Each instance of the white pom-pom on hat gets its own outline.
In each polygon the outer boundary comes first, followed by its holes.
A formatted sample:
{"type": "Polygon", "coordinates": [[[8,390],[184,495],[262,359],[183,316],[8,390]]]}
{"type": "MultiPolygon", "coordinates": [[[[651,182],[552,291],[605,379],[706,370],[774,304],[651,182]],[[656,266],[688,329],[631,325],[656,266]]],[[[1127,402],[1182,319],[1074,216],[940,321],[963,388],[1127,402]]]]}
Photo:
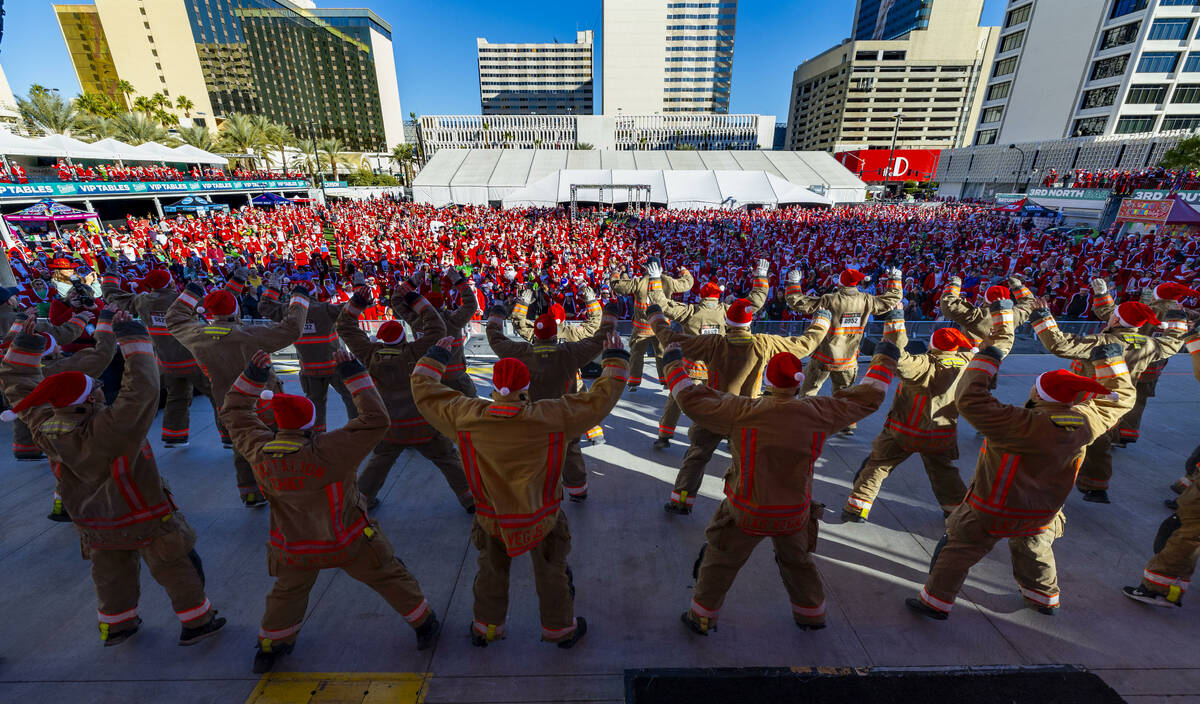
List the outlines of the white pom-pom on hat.
{"type": "Polygon", "coordinates": [[[512,391],[507,387],[502,387],[498,390],[501,395],[508,396],[512,391]]]}
{"type": "Polygon", "coordinates": [[[197,306],[195,309],[196,312],[201,314],[205,313],[205,308],[202,306],[197,306]]]}
{"type": "Polygon", "coordinates": [[[274,396],[274,392],[268,389],[261,391],[260,398],[263,400],[270,401],[274,396]]]}
{"type": "Polygon", "coordinates": [[[10,409],[7,409],[0,413],[0,421],[10,423],[16,421],[18,417],[18,415],[10,409]]]}
{"type": "Polygon", "coordinates": [[[972,347],[971,350],[972,353],[978,353],[980,350],[980,348],[976,347],[972,347]]]}
{"type": "Polygon", "coordinates": [[[797,381],[802,382],[804,378],[804,374],[801,372],[796,372],[798,373],[794,374],[794,379],[797,381]]]}

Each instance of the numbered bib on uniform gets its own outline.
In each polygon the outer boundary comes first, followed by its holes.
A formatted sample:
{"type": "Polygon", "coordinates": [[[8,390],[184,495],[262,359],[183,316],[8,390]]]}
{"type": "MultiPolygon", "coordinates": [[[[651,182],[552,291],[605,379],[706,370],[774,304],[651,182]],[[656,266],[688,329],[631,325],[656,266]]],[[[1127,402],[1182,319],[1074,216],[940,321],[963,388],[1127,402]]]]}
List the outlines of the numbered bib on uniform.
{"type": "Polygon", "coordinates": [[[721,333],[719,326],[714,324],[707,324],[700,327],[699,334],[704,335],[713,335],[721,333]]]}
{"type": "Polygon", "coordinates": [[[165,327],[165,315],[156,313],[152,313],[150,317],[151,321],[151,325],[155,327],[165,327]]]}
{"type": "Polygon", "coordinates": [[[842,316],[840,326],[842,328],[856,328],[861,327],[862,321],[862,313],[844,313],[842,316]]]}
{"type": "Polygon", "coordinates": [[[315,334],[316,330],[314,323],[306,321],[303,330],[303,334],[315,334]]]}

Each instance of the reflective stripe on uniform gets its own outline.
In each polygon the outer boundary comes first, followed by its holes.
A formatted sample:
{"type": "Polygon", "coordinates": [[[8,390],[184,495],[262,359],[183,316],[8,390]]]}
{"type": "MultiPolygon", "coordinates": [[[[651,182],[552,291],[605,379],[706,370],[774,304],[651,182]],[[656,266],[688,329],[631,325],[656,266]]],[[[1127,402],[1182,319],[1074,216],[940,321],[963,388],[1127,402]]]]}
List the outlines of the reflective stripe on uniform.
{"type": "Polygon", "coordinates": [[[137,606],[128,610],[115,614],[108,614],[98,611],[98,622],[111,625],[122,623],[137,616],[137,606]]]}
{"type": "Polygon", "coordinates": [[[211,608],[210,600],[207,597],[202,604],[194,608],[176,612],[181,622],[185,623],[196,619],[206,614],[211,608]]]}
{"type": "Polygon", "coordinates": [[[1060,606],[1060,595],[1057,593],[1050,595],[1031,589],[1021,586],[1020,589],[1022,596],[1026,599],[1045,606],[1056,607],[1060,606]]]}
{"type": "Polygon", "coordinates": [[[929,594],[924,586],[919,595],[921,601],[930,607],[944,613],[949,613],[953,606],[953,602],[948,602],[937,598],[929,594]]]}

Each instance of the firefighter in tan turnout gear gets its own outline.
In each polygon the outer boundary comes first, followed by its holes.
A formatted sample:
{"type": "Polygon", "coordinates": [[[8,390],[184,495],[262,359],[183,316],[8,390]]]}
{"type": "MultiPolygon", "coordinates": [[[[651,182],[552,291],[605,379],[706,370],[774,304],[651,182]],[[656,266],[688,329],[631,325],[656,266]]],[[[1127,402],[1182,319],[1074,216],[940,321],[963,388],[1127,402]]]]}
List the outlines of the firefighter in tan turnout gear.
{"type": "MultiPolygon", "coordinates": [[[[1164,336],[1152,339],[1137,331],[1148,325],[1159,326],[1163,324],[1149,307],[1137,301],[1124,302],[1113,310],[1103,331],[1094,335],[1064,335],[1059,329],[1044,300],[1039,300],[1030,318],[1035,332],[1045,348],[1057,356],[1073,360],[1071,370],[1085,376],[1094,376],[1103,371],[1087,360],[1095,348],[1113,344],[1121,346],[1132,384],[1136,384],[1142,374],[1150,365],[1167,359],[1183,347],[1186,328],[1183,311],[1168,311],[1164,336]]],[[[1101,434],[1088,449],[1075,484],[1087,502],[1110,503],[1108,489],[1112,474],[1112,444],[1119,431],[1115,426],[1111,431],[1101,434]]]]}
{"type": "MultiPolygon", "coordinates": [[[[230,283],[233,288],[219,289],[206,295],[202,286],[195,282],[189,283],[168,310],[164,321],[170,333],[194,355],[210,382],[215,399],[223,400],[249,358],[259,349],[275,352],[295,342],[302,335],[309,302],[307,292],[301,286],[293,289],[287,313],[280,322],[266,326],[247,327],[240,321],[237,301],[232,291],[244,286],[244,279],[236,275],[230,283]],[[200,317],[201,312],[212,316],[211,323],[200,317]]],[[[249,507],[266,506],[266,500],[257,484],[251,465],[234,446],[234,462],[238,489],[243,505],[249,507]]],[[[268,388],[274,391],[283,389],[272,373],[268,388]]]]}
{"type": "MultiPolygon", "coordinates": [[[[356,412],[350,393],[337,373],[334,357],[340,346],[335,324],[343,306],[322,301],[314,300],[315,286],[312,282],[302,282],[310,298],[302,335],[293,344],[300,367],[299,380],[304,395],[313,401],[317,411],[316,432],[324,431],[326,424],[328,389],[333,388],[344,404],[348,418],[353,418],[356,412]]],[[[273,274],[258,304],[258,311],[262,317],[281,323],[289,311],[281,302],[283,294],[278,276],[273,274]]]]}
{"type": "Polygon", "coordinates": [[[960,378],[956,398],[959,414],[986,436],[965,501],[948,519],[945,537],[935,554],[928,578],[918,597],[905,601],[910,608],[932,618],[946,620],[971,567],[984,558],[1001,538],[1008,538],[1016,581],[1026,605],[1044,614],[1054,615],[1061,602],[1052,546],[1054,540],[1062,535],[1065,522],[1061,509],[1070,493],[1086,447],[1099,436],[1107,432],[1133,404],[1134,392],[1119,344],[1095,346],[1088,357],[1097,370],[1097,378],[1084,377],[1062,369],[1038,375],[1025,408],[1002,404],[989,392],[990,383],[1012,343],[1012,328],[1006,325],[985,341],[960,378]]]}
{"type": "Polygon", "coordinates": [[[271,392],[271,359],[265,352],[258,351],[232,386],[220,413],[239,452],[249,461],[271,504],[268,550],[269,570],[276,582],[267,597],[253,669],[257,674],[270,670],[279,656],[292,652],[307,609],[309,593],[322,569],[338,568],[378,592],[416,632],[418,651],[430,648],[441,626],[417,581],[397,557],[382,530],[367,515],[366,502],[355,486],[355,469],[388,431],[388,415],[383,401],[365,368],[344,350],[336,353],[337,370],[352,395],[359,414],[342,428],[327,432],[315,431],[316,413],[313,403],[305,397],[271,392]],[[261,398],[269,407],[278,431],[274,431],[261,420],[257,408],[261,398]]]}
{"type": "MultiPolygon", "coordinates": [[[[1197,447],[1185,462],[1185,474],[1174,482],[1171,486],[1172,491],[1177,494],[1182,494],[1189,488],[1200,481],[1200,447],[1197,447]]],[[[1197,380],[1200,381],[1200,327],[1187,334],[1186,345],[1192,364],[1194,374],[1197,380]]],[[[1177,505],[1174,499],[1169,499],[1166,503],[1170,508],[1175,509],[1177,505]]]]}
{"type": "Polygon", "coordinates": [[[182,627],[178,645],[191,645],[219,630],[224,625],[206,596],[201,562],[194,549],[196,535],[180,512],[159,472],[147,436],[157,413],[159,397],[159,368],[146,328],[124,311],[112,317],[112,326],[126,366],[118,396],[111,406],[106,405],[99,381],[79,371],[66,371],[42,378],[41,360],[44,344],[42,336],[35,333],[36,319],[29,320],[6,354],[0,372],[7,398],[17,401],[3,416],[8,421],[18,414],[30,428],[37,442],[54,464],[63,501],[80,536],[83,556],[92,561],[92,576],[97,596],[100,637],[106,647],[119,644],[136,633],[142,620],[138,616],[140,562],[144,561],[152,577],[164,587],[182,627]]]}
{"type": "Polygon", "coordinates": [[[653,349],[661,380],[661,347],[648,320],[647,310],[650,305],[650,294],[658,290],[667,298],[689,291],[694,286],[694,279],[687,269],[680,267],[678,279],[664,275],[661,263],[656,257],[649,257],[644,264],[644,277],[633,279],[624,276],[611,278],[610,285],[613,295],[630,295],[634,298],[633,328],[629,343],[631,359],[629,390],[636,391],[641,384],[647,345],[653,349]]]}
{"type": "MultiPolygon", "coordinates": [[[[738,299],[726,311],[726,335],[689,335],[685,333],[673,333],[658,306],[653,304],[648,310],[650,322],[662,346],[678,342],[686,359],[704,362],[708,373],[708,385],[716,390],[753,398],[760,396],[763,370],[771,357],[782,352],[789,352],[799,357],[807,356],[823,339],[829,327],[829,312],[822,310],[817,312],[810,327],[802,336],[794,337],[751,333],[749,329],[753,313],[748,299],[738,299]]],[[[707,428],[694,419],[689,431],[690,445],[681,464],[669,501],[663,508],[669,513],[684,515],[690,514],[703,480],[705,467],[725,435],[707,428]]]]}
{"type": "Polygon", "coordinates": [[[189,444],[190,428],[190,410],[194,390],[208,396],[215,420],[220,403],[213,396],[211,386],[195,358],[166,328],[166,313],[179,294],[174,289],[170,272],[162,269],[154,269],[138,282],[138,291],[132,293],[121,290],[118,277],[106,274],[102,281],[105,302],[110,305],[134,313],[147,327],[156,352],[166,397],[161,428],[161,439],[165,447],[185,447],[189,444]]]}
{"type": "Polygon", "coordinates": [[[358,490],[368,501],[368,508],[373,509],[379,504],[378,494],[395,462],[406,448],[414,449],[435,465],[441,472],[460,504],[469,512],[474,508],[459,454],[453,443],[429,424],[414,405],[409,378],[417,362],[436,341],[445,336],[446,329],[442,317],[431,304],[406,284],[400,286],[392,297],[393,303],[400,302],[416,316],[413,327],[421,336],[415,340],[407,340],[403,324],[394,320],[383,323],[377,332],[376,341],[372,342],[358,324],[360,314],[373,304],[369,287],[360,287],[344,307],[336,329],[352,353],[364,364],[374,380],[387,408],[390,419],[389,430],[375,448],[358,477],[358,490]]]}
{"type": "Polygon", "coordinates": [[[587,392],[534,401],[530,394],[531,372],[519,359],[501,358],[494,366],[492,400],[465,397],[440,382],[451,348],[451,337],[440,340],[418,364],[412,376],[413,394],[419,409],[439,432],[457,438],[477,507],[471,540],[479,551],[478,570],[474,584],[474,618],[471,628],[472,643],[482,647],[504,636],[508,602],[509,575],[512,558],[530,553],[541,615],[542,639],[570,649],[587,632],[586,620],[574,614],[574,587],[567,559],[571,542],[566,516],[561,510],[563,465],[568,441],[600,422],[617,403],[627,379],[628,358],[618,335],[608,337],[603,363],[604,371],[587,392]]]}
{"type": "MultiPolygon", "coordinates": [[[[816,395],[827,378],[832,377],[833,390],[837,391],[851,385],[857,376],[859,347],[868,317],[882,314],[897,307],[902,299],[902,273],[894,268],[889,270],[884,293],[873,295],[862,292],[857,288],[866,278],[862,273],[851,269],[843,271],[839,278],[840,289],[813,299],[805,295],[799,287],[799,272],[791,272],[788,277],[787,304],[798,313],[810,314],[818,310],[830,310],[831,322],[829,333],[812,356],[805,371],[806,379],[800,394],[807,396],[816,395]]],[[[852,424],[843,429],[845,433],[852,434],[856,426],[852,424]]]]}
{"type": "Polygon", "coordinates": [[[939,303],[939,308],[943,316],[957,324],[976,342],[988,336],[992,329],[995,311],[990,308],[992,304],[1001,300],[1011,300],[1013,304],[1010,314],[1014,328],[1018,327],[1026,322],[1036,299],[1018,277],[1009,277],[1007,286],[994,285],[987,288],[983,296],[985,305],[977,307],[961,298],[962,278],[954,276],[944,288],[939,303]]]}
{"type": "MultiPolygon", "coordinates": [[[[650,302],[659,306],[668,319],[680,325],[682,331],[690,335],[724,335],[726,331],[725,320],[729,305],[719,302],[724,288],[710,282],[700,287],[701,304],[686,304],[675,301],[663,295],[661,291],[651,291],[650,302]]],[[[656,449],[666,449],[673,438],[681,410],[673,397],[669,397],[659,422],[658,437],[653,446],[656,449]]],[[[767,260],[759,259],[755,265],[752,288],[747,298],[753,311],[759,311],[766,302],[769,285],[767,260]]],[[[685,360],[684,365],[690,377],[698,381],[706,381],[708,377],[704,362],[685,360]]]]}
{"type": "MultiPolygon", "coordinates": [[[[933,333],[929,352],[915,356],[903,351],[908,341],[902,311],[893,310],[881,316],[884,322],[884,339],[894,343],[901,351],[896,373],[900,381],[882,430],[873,443],[870,453],[855,476],[852,491],[842,512],[843,522],[861,522],[866,520],[884,481],[896,467],[913,454],[920,455],[935,496],[943,512],[947,516],[959,506],[966,493],[966,488],[954,463],[958,459],[957,428],[958,413],[954,401],[958,378],[973,354],[973,342],[956,328],[940,328],[933,333]]],[[[993,305],[1002,306],[1012,302],[1005,300],[993,305]]]]}
{"type": "Polygon", "coordinates": [[[900,351],[893,344],[883,341],[862,383],[826,398],[796,398],[803,377],[800,358],[787,352],[776,353],[766,366],[766,395],[756,398],[720,392],[688,378],[678,343],[671,345],[663,359],[671,392],[689,417],[714,432],[728,436],[733,465],[726,474],[724,498],[706,531],[707,542],[701,554],[692,600],[681,620],[692,631],[703,636],[716,629],[720,610],[738,571],[764,536],[772,539],[775,555],[791,604],[792,617],[801,630],[819,629],[825,626],[825,600],[821,581],[811,556],[817,544],[818,520],[822,505],[810,502],[813,470],[829,434],[876,411],[884,399],[900,351]]]}
{"type": "MultiPolygon", "coordinates": [[[[515,341],[504,336],[502,328],[504,314],[502,306],[496,305],[487,321],[487,338],[492,349],[500,359],[511,358],[519,360],[530,370],[532,381],[528,396],[533,401],[558,398],[577,389],[580,368],[602,353],[606,336],[615,329],[615,311],[610,311],[603,317],[600,325],[592,336],[575,342],[561,342],[558,338],[559,328],[553,313],[543,313],[534,323],[534,342],[515,341]]],[[[562,482],[570,500],[575,503],[586,501],[588,494],[587,474],[578,437],[572,437],[566,446],[562,482]]]]}

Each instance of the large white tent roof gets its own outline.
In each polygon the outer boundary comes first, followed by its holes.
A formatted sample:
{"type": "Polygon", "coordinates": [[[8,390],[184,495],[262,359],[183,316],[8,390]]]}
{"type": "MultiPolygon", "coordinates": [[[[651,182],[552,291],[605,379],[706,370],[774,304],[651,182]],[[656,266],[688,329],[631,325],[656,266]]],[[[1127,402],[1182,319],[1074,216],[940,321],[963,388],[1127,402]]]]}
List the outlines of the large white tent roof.
{"type": "Polygon", "coordinates": [[[67,157],[78,159],[136,161],[226,165],[227,159],[186,144],[173,149],[156,142],[149,142],[134,146],[113,138],[106,138],[93,143],[87,143],[65,135],[53,134],[38,138],[26,138],[0,129],[0,154],[12,156],[67,157]]]}
{"type": "Polygon", "coordinates": [[[89,146],[111,152],[111,158],[118,159],[125,161],[157,161],[158,159],[146,154],[137,147],[123,142],[114,138],[106,138],[93,143],[89,146]]]}
{"type": "MultiPolygon", "coordinates": [[[[722,202],[744,204],[811,203],[851,203],[864,201],[866,185],[827,153],[783,151],[664,151],[465,149],[440,149],[414,180],[414,200],[435,205],[459,204],[516,203],[518,196],[524,202],[553,197],[567,202],[571,184],[650,184],[652,202],[678,207],[718,207],[722,202]]],[[[616,193],[617,202],[624,202],[621,193],[616,193]]]]}
{"type": "Polygon", "coordinates": [[[227,159],[188,144],[183,144],[171,150],[176,156],[172,161],[179,161],[187,163],[227,165],[227,159]]]}
{"type": "Polygon", "coordinates": [[[52,134],[33,140],[39,144],[47,147],[65,151],[67,156],[75,158],[105,160],[113,158],[111,152],[103,148],[96,147],[92,145],[62,134],[52,134]]]}

